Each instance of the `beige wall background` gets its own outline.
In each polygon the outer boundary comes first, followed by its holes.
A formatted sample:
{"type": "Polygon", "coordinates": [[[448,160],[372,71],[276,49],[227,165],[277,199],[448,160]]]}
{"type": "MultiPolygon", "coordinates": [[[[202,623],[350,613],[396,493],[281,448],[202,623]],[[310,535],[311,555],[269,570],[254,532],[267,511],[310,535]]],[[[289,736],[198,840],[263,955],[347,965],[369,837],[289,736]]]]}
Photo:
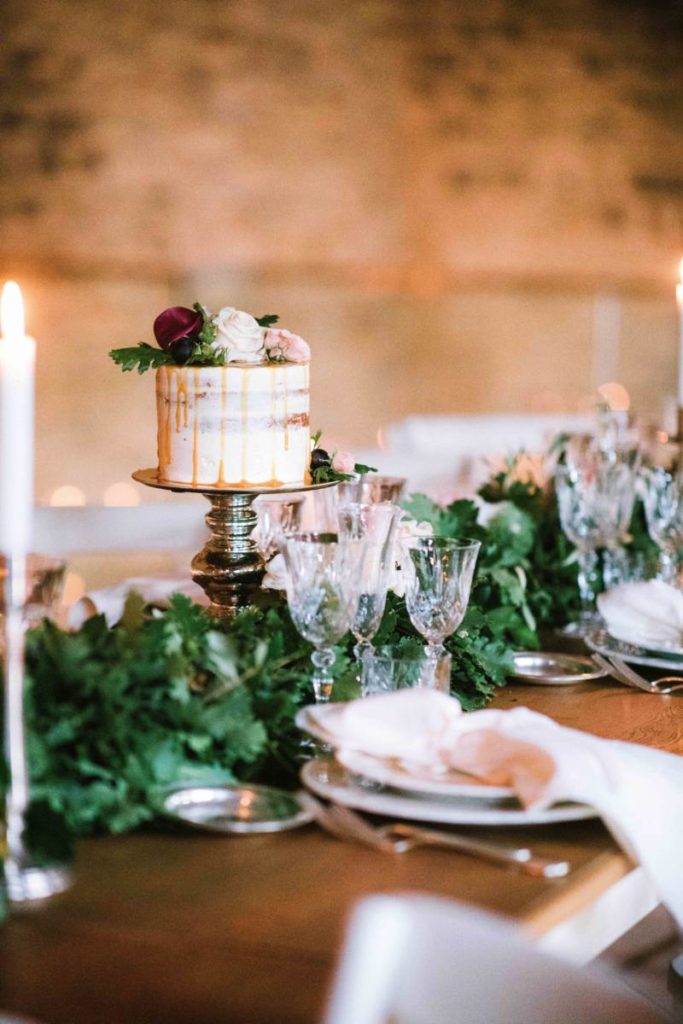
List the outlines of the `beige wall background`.
{"type": "Polygon", "coordinates": [[[411,413],[580,409],[607,378],[622,381],[647,419],[659,421],[676,389],[677,344],[674,288],[683,242],[683,130],[680,7],[665,0],[190,0],[6,0],[0,13],[0,275],[19,279],[26,297],[28,324],[39,343],[37,494],[44,501],[62,484],[76,485],[90,502],[155,458],[153,378],[122,375],[105,356],[109,348],[150,339],[155,314],[170,304],[236,305],[256,313],[275,312],[313,345],[314,421],[337,446],[372,446],[382,425],[411,413]]]}

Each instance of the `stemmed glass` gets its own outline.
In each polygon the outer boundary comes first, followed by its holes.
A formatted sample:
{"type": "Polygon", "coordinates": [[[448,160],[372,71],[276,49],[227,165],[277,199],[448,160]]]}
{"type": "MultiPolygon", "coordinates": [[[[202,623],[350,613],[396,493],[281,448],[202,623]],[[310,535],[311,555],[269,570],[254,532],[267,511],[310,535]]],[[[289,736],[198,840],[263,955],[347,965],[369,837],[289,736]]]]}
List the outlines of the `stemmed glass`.
{"type": "Polygon", "coordinates": [[[367,504],[384,503],[399,504],[406,487],[407,479],[402,477],[394,477],[377,474],[364,474],[354,480],[341,482],[335,488],[338,504],[343,505],[350,503],[363,503],[367,504]]]}
{"type": "Polygon", "coordinates": [[[440,656],[447,654],[442,642],[460,626],[466,612],[480,543],[470,539],[448,539],[436,537],[417,537],[406,541],[407,556],[405,560],[406,580],[405,600],[411,622],[427,642],[426,649],[435,666],[440,656]]]}
{"type": "Polygon", "coordinates": [[[340,537],[363,541],[360,571],[360,580],[358,608],[351,628],[355,639],[354,654],[360,666],[367,652],[372,651],[372,641],[379,627],[384,612],[394,552],[394,540],[397,523],[402,511],[396,506],[389,503],[374,504],[350,503],[339,508],[337,514],[340,537]]]}
{"type": "Polygon", "coordinates": [[[255,539],[263,557],[267,562],[278,550],[286,534],[297,533],[300,529],[303,504],[304,500],[303,496],[295,494],[274,494],[270,495],[261,495],[253,502],[258,519],[255,539]]]}
{"type": "Polygon", "coordinates": [[[595,452],[593,458],[558,467],[555,478],[559,512],[562,529],[577,550],[578,564],[578,585],[582,609],[579,621],[568,626],[566,632],[579,636],[584,635],[599,622],[595,602],[598,579],[598,548],[613,547],[625,533],[631,520],[635,496],[635,473],[628,461],[603,457],[595,452]]]}
{"type": "Polygon", "coordinates": [[[646,469],[642,474],[643,486],[643,499],[649,535],[660,549],[659,570],[656,577],[663,581],[676,586],[678,574],[678,550],[683,544],[683,480],[680,467],[665,468],[658,466],[646,469]]]}
{"type": "Polygon", "coordinates": [[[349,630],[357,611],[359,591],[359,575],[362,558],[363,541],[340,538],[336,533],[308,533],[285,537],[281,545],[287,570],[286,590],[290,613],[295,626],[303,638],[315,646],[311,658],[314,667],[313,684],[316,703],[329,702],[333,685],[331,669],[335,659],[333,648],[349,630]]]}

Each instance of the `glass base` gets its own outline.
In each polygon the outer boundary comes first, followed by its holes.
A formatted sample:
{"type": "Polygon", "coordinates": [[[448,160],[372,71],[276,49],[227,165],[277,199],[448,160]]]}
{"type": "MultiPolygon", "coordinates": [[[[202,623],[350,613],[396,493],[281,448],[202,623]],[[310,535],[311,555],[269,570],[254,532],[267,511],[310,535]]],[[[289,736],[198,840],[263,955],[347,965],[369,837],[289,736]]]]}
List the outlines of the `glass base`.
{"type": "Polygon", "coordinates": [[[71,870],[63,866],[37,866],[33,865],[21,866],[11,859],[5,861],[4,870],[7,895],[10,903],[23,903],[42,900],[67,890],[73,884],[73,876],[71,870]]]}
{"type": "Polygon", "coordinates": [[[597,613],[594,615],[585,615],[576,620],[556,629],[556,634],[579,639],[583,639],[595,630],[603,626],[603,620],[597,613]]]}

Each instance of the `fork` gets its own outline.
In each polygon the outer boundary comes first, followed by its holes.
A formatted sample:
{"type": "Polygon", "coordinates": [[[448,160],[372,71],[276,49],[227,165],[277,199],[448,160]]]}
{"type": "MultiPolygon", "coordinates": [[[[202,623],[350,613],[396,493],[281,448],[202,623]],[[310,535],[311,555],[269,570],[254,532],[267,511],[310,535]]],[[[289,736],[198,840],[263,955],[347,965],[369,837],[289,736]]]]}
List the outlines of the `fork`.
{"type": "Polygon", "coordinates": [[[620,658],[616,656],[604,657],[599,654],[594,654],[593,659],[597,665],[607,670],[616,678],[627,685],[640,689],[644,692],[665,695],[683,690],[683,678],[679,676],[666,676],[653,680],[649,680],[637,673],[620,658]]]}
{"type": "Polygon", "coordinates": [[[571,866],[565,861],[550,861],[533,855],[531,849],[502,847],[441,830],[427,829],[402,823],[394,823],[375,827],[359,814],[347,807],[334,804],[325,806],[307,794],[313,812],[319,825],[338,838],[354,840],[386,852],[402,854],[424,845],[435,845],[453,849],[509,866],[513,866],[525,873],[536,877],[557,878],[567,875],[571,866]]]}

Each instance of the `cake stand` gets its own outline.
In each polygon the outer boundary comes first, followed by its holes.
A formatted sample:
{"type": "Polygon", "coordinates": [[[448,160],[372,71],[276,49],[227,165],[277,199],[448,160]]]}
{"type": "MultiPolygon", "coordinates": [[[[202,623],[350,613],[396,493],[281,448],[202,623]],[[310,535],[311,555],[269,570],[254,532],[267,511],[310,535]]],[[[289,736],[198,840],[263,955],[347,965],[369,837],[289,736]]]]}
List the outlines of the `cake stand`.
{"type": "Polygon", "coordinates": [[[211,535],[204,547],[191,561],[192,579],[205,591],[210,601],[209,612],[218,618],[228,620],[234,617],[238,609],[250,603],[265,574],[265,563],[251,535],[257,523],[257,515],[253,507],[254,500],[261,494],[303,493],[335,486],[336,482],[304,485],[299,484],[276,487],[248,487],[238,488],[172,483],[159,480],[157,468],[138,470],[132,474],[133,479],[146,486],[178,493],[202,494],[210,503],[212,509],[204,516],[211,535]]]}

